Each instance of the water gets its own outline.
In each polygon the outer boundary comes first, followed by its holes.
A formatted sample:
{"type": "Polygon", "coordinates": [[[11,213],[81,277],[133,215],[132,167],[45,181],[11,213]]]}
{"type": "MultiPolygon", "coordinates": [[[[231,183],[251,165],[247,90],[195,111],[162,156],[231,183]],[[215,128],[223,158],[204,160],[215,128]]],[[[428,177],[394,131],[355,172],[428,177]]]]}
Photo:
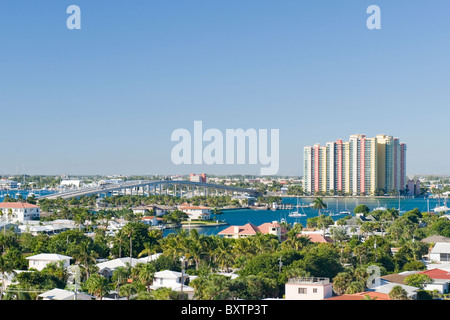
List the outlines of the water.
{"type": "MultiPolygon", "coordinates": [[[[251,223],[258,226],[266,222],[279,221],[283,219],[288,223],[293,224],[296,222],[301,224],[306,228],[307,219],[318,215],[319,210],[308,207],[306,208],[297,208],[300,213],[305,213],[306,217],[288,217],[289,213],[297,209],[287,210],[255,210],[249,209],[227,210],[223,210],[223,214],[216,215],[216,219],[225,221],[229,224],[225,226],[209,227],[196,227],[200,234],[210,235],[214,235],[227,228],[231,225],[244,225],[250,222],[251,223]]],[[[354,208],[359,204],[365,204],[372,210],[377,207],[399,208],[399,202],[398,198],[361,198],[323,198],[323,201],[331,212],[342,211],[346,208],[353,214],[354,208]]],[[[426,212],[428,209],[427,198],[413,198],[403,199],[400,199],[400,206],[401,210],[408,211],[417,208],[422,212],[426,212]]],[[[443,199],[429,199],[429,207],[430,211],[437,206],[444,205],[443,199]]],[[[297,198],[283,198],[283,204],[297,204],[297,198]]],[[[310,204],[316,197],[307,198],[301,197],[299,203],[304,204],[310,204]]],[[[178,229],[171,229],[169,230],[164,230],[163,235],[165,236],[171,233],[176,233],[178,229]]],[[[339,215],[331,217],[334,221],[340,219],[346,215],[339,215]]],[[[323,213],[327,215],[330,213],[323,213]]]]}
{"type": "Polygon", "coordinates": [[[5,196],[8,194],[10,198],[12,198],[17,199],[19,195],[22,195],[23,199],[26,199],[30,193],[34,193],[36,197],[39,196],[47,195],[52,194],[57,192],[58,191],[40,190],[29,191],[27,190],[0,190],[0,202],[3,202],[5,196]]]}

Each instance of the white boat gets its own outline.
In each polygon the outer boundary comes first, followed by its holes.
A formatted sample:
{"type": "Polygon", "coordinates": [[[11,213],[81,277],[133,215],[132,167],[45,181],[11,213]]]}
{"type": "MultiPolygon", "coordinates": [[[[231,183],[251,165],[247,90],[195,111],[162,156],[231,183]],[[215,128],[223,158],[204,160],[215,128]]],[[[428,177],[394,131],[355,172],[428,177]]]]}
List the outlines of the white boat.
{"type": "Polygon", "coordinates": [[[375,211],[379,210],[383,211],[387,210],[387,207],[385,206],[380,206],[379,200],[377,200],[378,202],[378,207],[375,208],[371,211],[375,211]]]}
{"type": "Polygon", "coordinates": [[[339,207],[338,200],[336,200],[336,210],[335,212],[327,211],[329,212],[329,216],[338,216],[342,214],[339,211],[339,207]]]}
{"type": "Polygon", "coordinates": [[[352,213],[347,209],[346,204],[346,199],[345,202],[345,209],[339,212],[341,215],[349,215],[352,213]]]}
{"type": "Polygon", "coordinates": [[[433,209],[431,210],[434,211],[436,213],[445,213],[449,211],[450,209],[450,208],[447,207],[447,197],[445,197],[444,201],[444,205],[442,206],[441,207],[440,202],[439,200],[439,205],[437,206],[433,209]]]}
{"type": "Polygon", "coordinates": [[[433,209],[432,210],[436,213],[440,213],[444,212],[445,213],[449,211],[450,211],[450,207],[449,209],[446,205],[442,206],[438,206],[433,209]]]}
{"type": "Polygon", "coordinates": [[[298,211],[299,203],[299,199],[297,196],[297,211],[293,212],[288,215],[290,217],[303,217],[307,215],[304,212],[303,207],[301,207],[303,213],[299,213],[298,211]]]}

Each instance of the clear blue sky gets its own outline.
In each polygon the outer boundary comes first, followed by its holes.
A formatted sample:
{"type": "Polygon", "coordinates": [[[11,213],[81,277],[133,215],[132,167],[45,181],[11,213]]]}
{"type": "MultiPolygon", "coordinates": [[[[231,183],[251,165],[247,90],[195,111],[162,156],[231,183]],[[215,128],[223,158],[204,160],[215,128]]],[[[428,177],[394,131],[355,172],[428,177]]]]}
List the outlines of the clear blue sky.
{"type": "Polygon", "coordinates": [[[130,1],[72,0],[2,1],[0,8],[0,108],[3,150],[0,154],[0,174],[17,173],[17,163],[22,174],[155,174],[200,172],[258,174],[260,166],[176,166],[171,163],[170,152],[175,143],[170,141],[171,132],[178,128],[193,129],[193,120],[202,120],[205,129],[263,128],[280,130],[280,175],[302,175],[302,149],[306,145],[348,138],[349,134],[362,133],[371,136],[381,133],[397,136],[408,145],[407,174],[450,174],[449,160],[450,42],[450,2],[446,0],[327,0],[213,0],[136,0],[130,1]],[[66,8],[72,4],[81,6],[82,30],[68,30],[66,8]],[[373,4],[381,6],[382,30],[367,30],[367,7],[373,4]]]}

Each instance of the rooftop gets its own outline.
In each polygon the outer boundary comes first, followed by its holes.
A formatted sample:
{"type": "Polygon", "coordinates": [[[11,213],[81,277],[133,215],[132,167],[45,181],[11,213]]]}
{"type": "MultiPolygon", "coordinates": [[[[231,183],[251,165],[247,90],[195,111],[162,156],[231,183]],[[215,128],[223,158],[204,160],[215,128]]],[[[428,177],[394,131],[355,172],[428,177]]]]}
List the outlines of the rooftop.
{"type": "Polygon", "coordinates": [[[10,208],[15,209],[34,208],[41,208],[38,206],[33,204],[18,202],[1,202],[0,205],[0,209],[4,208],[8,209],[10,208]]]}
{"type": "Polygon", "coordinates": [[[329,278],[308,277],[299,277],[297,278],[290,278],[288,281],[289,284],[310,284],[325,285],[330,283],[329,278]]]}

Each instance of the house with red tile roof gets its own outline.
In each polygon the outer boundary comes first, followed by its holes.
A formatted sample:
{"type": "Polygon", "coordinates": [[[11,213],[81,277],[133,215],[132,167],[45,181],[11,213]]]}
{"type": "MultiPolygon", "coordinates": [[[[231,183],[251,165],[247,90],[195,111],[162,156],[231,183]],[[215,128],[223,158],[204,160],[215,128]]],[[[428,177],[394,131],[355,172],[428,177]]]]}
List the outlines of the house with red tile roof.
{"type": "Polygon", "coordinates": [[[430,284],[428,284],[423,288],[426,290],[436,290],[440,293],[448,293],[450,288],[450,272],[442,269],[435,268],[433,269],[427,270],[419,272],[420,274],[424,274],[429,276],[430,278],[434,280],[434,282],[430,284]]]}
{"type": "Polygon", "coordinates": [[[246,225],[240,226],[231,226],[217,233],[221,236],[232,238],[240,238],[244,237],[253,236],[258,233],[267,234],[272,234],[278,237],[279,241],[284,241],[286,237],[287,230],[280,225],[277,221],[272,221],[274,222],[261,224],[259,227],[251,223],[247,223],[246,225]]]}
{"type": "Polygon", "coordinates": [[[367,292],[363,292],[352,294],[346,294],[330,297],[323,300],[364,300],[368,299],[373,300],[392,300],[389,296],[389,294],[377,292],[369,291],[365,291],[367,292]]]}
{"type": "Polygon", "coordinates": [[[36,205],[27,203],[17,202],[0,202],[0,209],[2,217],[2,220],[22,223],[26,221],[35,220],[39,220],[40,216],[40,207],[36,205]]]}
{"type": "Polygon", "coordinates": [[[140,218],[140,221],[148,225],[152,226],[156,226],[160,224],[163,220],[163,218],[155,216],[145,216],[140,218]]]}
{"type": "Polygon", "coordinates": [[[183,203],[185,204],[181,204],[178,208],[179,210],[185,212],[188,216],[189,220],[210,220],[211,218],[211,209],[210,207],[202,206],[194,206],[187,203],[183,203]]]}
{"type": "Polygon", "coordinates": [[[332,243],[332,241],[330,238],[326,237],[319,233],[301,233],[303,234],[298,234],[297,237],[304,237],[308,238],[314,243],[332,243]]]}

